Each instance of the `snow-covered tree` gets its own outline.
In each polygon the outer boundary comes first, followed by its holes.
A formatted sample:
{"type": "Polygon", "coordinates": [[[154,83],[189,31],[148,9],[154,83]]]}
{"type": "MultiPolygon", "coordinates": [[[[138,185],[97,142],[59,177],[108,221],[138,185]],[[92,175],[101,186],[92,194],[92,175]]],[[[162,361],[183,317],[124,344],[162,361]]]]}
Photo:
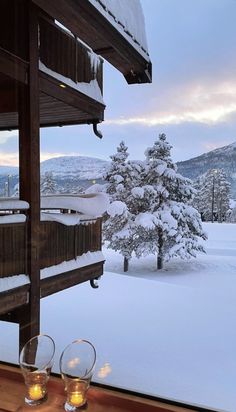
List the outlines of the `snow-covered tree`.
{"type": "Polygon", "coordinates": [[[163,262],[177,256],[184,258],[196,257],[196,251],[204,251],[203,247],[199,240],[200,237],[205,240],[206,236],[202,229],[201,220],[200,216],[196,209],[191,206],[194,190],[192,186],[192,182],[178,173],[176,166],[173,162],[170,154],[171,146],[166,140],[166,134],[160,134],[158,139],[153,146],[146,150],[146,166],[145,173],[143,177],[143,194],[136,192],[134,195],[144,199],[142,206],[146,204],[145,208],[135,217],[136,227],[136,232],[142,234],[139,239],[140,243],[140,253],[157,253],[157,269],[163,268],[163,262]]]}
{"type": "Polygon", "coordinates": [[[115,201],[116,200],[122,201],[127,198],[127,194],[131,188],[133,184],[133,174],[132,176],[133,169],[131,163],[127,161],[129,153],[127,152],[128,148],[122,140],[117,148],[117,152],[114,155],[110,156],[111,160],[110,166],[107,172],[104,177],[104,181],[108,182],[106,190],[109,195],[111,200],[115,201]]]}
{"type": "Polygon", "coordinates": [[[128,262],[133,253],[138,257],[152,253],[157,255],[157,265],[158,269],[162,268],[163,262],[177,256],[184,258],[196,257],[196,251],[204,251],[203,245],[199,242],[199,238],[207,239],[202,229],[200,216],[196,209],[191,205],[193,195],[195,191],[192,186],[192,182],[179,174],[170,154],[171,146],[166,140],[165,134],[161,134],[152,147],[146,150],[146,162],[127,162],[127,148],[123,143],[119,148],[118,153],[112,157],[113,163],[107,175],[108,189],[113,201],[108,210],[109,217],[104,224],[105,239],[108,240],[108,247],[121,252],[125,259],[125,268],[128,269],[128,262]],[[119,189],[122,184],[122,190],[119,189]]]}
{"type": "Polygon", "coordinates": [[[111,156],[111,165],[104,178],[106,182],[106,192],[110,195],[111,205],[107,212],[104,221],[103,232],[104,238],[108,243],[108,247],[120,252],[124,258],[124,271],[128,271],[128,264],[133,251],[133,241],[132,234],[134,218],[132,214],[129,210],[128,200],[132,188],[135,184],[141,169],[139,162],[130,162],[127,160],[129,155],[127,151],[128,149],[123,140],[117,148],[117,152],[111,156]]]}
{"type": "Polygon", "coordinates": [[[227,179],[225,172],[221,169],[210,169],[200,178],[199,183],[198,193],[194,200],[194,204],[205,221],[216,221],[221,222],[225,220],[229,209],[229,204],[230,184],[227,179]]]}
{"type": "Polygon", "coordinates": [[[19,183],[15,184],[15,185],[13,189],[13,192],[11,196],[12,197],[17,197],[18,199],[19,195],[19,183]]]}
{"type": "Polygon", "coordinates": [[[84,188],[81,186],[74,183],[70,181],[67,182],[57,190],[60,194],[78,194],[84,192],[84,188]]]}
{"type": "Polygon", "coordinates": [[[56,181],[54,180],[53,173],[51,172],[47,172],[42,176],[41,181],[40,190],[42,195],[53,194],[57,193],[58,191],[56,181]]]}

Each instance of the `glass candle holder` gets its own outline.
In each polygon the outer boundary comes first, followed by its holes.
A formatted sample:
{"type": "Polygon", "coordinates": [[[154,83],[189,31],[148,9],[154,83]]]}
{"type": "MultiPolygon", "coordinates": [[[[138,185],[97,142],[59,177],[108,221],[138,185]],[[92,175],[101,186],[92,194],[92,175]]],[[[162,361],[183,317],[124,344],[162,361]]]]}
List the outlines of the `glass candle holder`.
{"type": "Polygon", "coordinates": [[[65,389],[67,393],[67,398],[64,407],[65,411],[70,412],[74,412],[86,408],[87,402],[87,393],[94,370],[96,359],[96,352],[94,346],[88,341],[81,339],[79,339],[68,345],[64,350],[60,358],[60,371],[65,384],[65,389]]]}
{"type": "Polygon", "coordinates": [[[25,401],[29,406],[39,405],[44,402],[47,398],[47,384],[53,363],[53,361],[55,350],[55,344],[53,340],[50,336],[46,335],[38,335],[29,340],[25,345],[21,351],[19,361],[20,365],[24,378],[27,392],[25,397],[25,401]]]}

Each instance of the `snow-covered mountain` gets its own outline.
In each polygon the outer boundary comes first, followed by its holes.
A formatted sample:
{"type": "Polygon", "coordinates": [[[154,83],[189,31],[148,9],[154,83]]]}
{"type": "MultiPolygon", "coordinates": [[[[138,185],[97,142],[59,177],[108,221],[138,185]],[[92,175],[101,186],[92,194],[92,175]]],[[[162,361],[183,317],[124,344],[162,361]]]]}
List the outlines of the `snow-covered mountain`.
{"type": "Polygon", "coordinates": [[[61,156],[63,157],[54,158],[46,160],[41,163],[41,174],[45,174],[45,172],[52,172],[54,177],[58,179],[73,179],[84,180],[101,179],[106,171],[109,164],[109,161],[104,160],[97,158],[81,156],[61,156]]]}
{"type": "MultiPolygon", "coordinates": [[[[52,158],[45,161],[41,162],[41,175],[45,174],[45,172],[52,172],[54,178],[58,186],[59,190],[67,189],[68,191],[81,189],[84,190],[92,184],[95,179],[97,183],[103,183],[102,178],[108,167],[110,162],[108,161],[97,158],[81,156],[63,156],[56,158],[52,158]]],[[[8,180],[7,175],[11,176],[9,181],[10,185],[10,193],[12,194],[14,190],[13,189],[19,178],[19,169],[16,167],[0,166],[0,194],[5,192],[5,185],[8,180]]]]}
{"type": "Polygon", "coordinates": [[[18,167],[10,166],[0,166],[0,176],[2,175],[6,176],[7,175],[17,175],[19,174],[18,167]]]}
{"type": "Polygon", "coordinates": [[[220,168],[224,170],[231,185],[231,195],[236,199],[236,142],[232,143],[232,144],[210,151],[199,156],[188,160],[177,163],[178,171],[183,175],[192,179],[195,179],[199,176],[207,172],[207,170],[214,168],[220,168]]]}

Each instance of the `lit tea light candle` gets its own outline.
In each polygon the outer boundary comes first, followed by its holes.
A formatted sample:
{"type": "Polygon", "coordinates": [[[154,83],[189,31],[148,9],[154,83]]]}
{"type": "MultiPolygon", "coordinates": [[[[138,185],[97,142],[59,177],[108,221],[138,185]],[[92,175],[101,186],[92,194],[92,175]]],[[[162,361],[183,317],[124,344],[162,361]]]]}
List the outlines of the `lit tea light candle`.
{"type": "Polygon", "coordinates": [[[69,403],[73,406],[77,407],[82,406],[85,402],[84,394],[83,393],[78,391],[79,392],[73,392],[69,394],[69,403]]]}
{"type": "Polygon", "coordinates": [[[31,400],[38,400],[44,397],[44,391],[41,385],[40,384],[36,384],[29,387],[29,396],[31,400]]]}

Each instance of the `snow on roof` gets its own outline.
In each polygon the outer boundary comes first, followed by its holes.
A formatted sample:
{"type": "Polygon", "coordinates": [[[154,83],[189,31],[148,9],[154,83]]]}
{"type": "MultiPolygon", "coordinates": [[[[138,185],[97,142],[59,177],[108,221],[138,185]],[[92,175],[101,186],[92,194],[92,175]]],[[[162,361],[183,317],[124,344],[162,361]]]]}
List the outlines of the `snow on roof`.
{"type": "Polygon", "coordinates": [[[108,196],[104,193],[93,193],[95,194],[73,195],[75,196],[69,195],[61,195],[41,196],[41,208],[46,209],[67,209],[76,211],[94,217],[101,216],[107,209],[109,205],[109,200],[108,196]]]}
{"type": "Polygon", "coordinates": [[[25,285],[30,283],[29,276],[28,276],[24,274],[21,274],[17,275],[7,277],[1,278],[0,279],[0,292],[3,292],[17,287],[25,285]]]}
{"type": "Polygon", "coordinates": [[[138,51],[145,55],[145,58],[149,57],[145,29],[145,24],[144,17],[141,5],[140,0],[89,0],[99,11],[101,13],[117,28],[124,37],[138,49],[138,51]]]}
{"type": "Polygon", "coordinates": [[[0,200],[0,210],[22,210],[29,209],[29,203],[25,201],[17,199],[18,198],[3,198],[1,199],[0,200]]]}

